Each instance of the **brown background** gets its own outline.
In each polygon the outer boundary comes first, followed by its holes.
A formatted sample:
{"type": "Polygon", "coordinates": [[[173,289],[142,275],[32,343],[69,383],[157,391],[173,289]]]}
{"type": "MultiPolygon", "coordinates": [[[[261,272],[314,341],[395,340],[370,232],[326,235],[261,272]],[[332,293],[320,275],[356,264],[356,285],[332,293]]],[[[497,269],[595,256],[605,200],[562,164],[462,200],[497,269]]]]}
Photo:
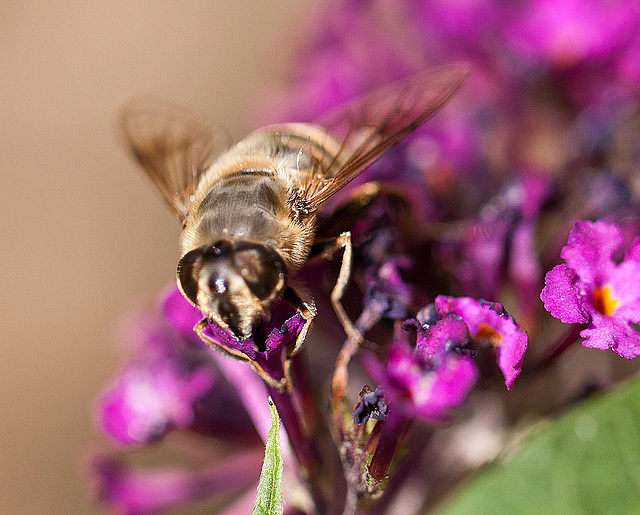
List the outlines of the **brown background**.
{"type": "Polygon", "coordinates": [[[175,1],[91,1],[67,0],[59,2],[0,2],[0,270],[2,283],[0,313],[0,513],[87,513],[103,511],[90,502],[80,464],[81,454],[100,441],[91,423],[90,406],[93,398],[117,368],[120,356],[115,342],[119,318],[138,300],[154,297],[171,279],[177,256],[178,225],[115,142],[113,119],[123,101],[133,94],[153,93],[173,99],[229,127],[235,138],[243,133],[250,107],[278,77],[282,77],[307,3],[291,0],[175,1]]]}

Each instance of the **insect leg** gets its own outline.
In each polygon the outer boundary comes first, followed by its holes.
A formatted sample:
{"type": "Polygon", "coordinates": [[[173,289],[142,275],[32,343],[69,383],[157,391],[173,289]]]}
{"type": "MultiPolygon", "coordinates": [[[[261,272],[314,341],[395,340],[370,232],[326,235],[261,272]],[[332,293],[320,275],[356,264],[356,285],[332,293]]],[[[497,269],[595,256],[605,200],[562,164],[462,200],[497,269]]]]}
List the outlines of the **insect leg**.
{"type": "Polygon", "coordinates": [[[347,335],[348,338],[358,345],[365,339],[349,318],[342,305],[341,300],[349,280],[351,272],[353,256],[353,250],[350,231],[345,231],[336,238],[317,243],[311,250],[310,256],[330,255],[340,248],[344,249],[342,261],[338,277],[330,297],[336,314],[347,335]]]}
{"type": "Polygon", "coordinates": [[[312,322],[316,315],[317,311],[314,302],[312,298],[304,299],[302,297],[298,292],[288,285],[283,294],[283,299],[293,306],[301,315],[305,321],[303,327],[296,340],[295,345],[288,353],[288,357],[291,357],[298,353],[304,344],[307,335],[312,322]]]}
{"type": "Polygon", "coordinates": [[[341,300],[349,280],[351,272],[353,255],[353,250],[351,238],[351,233],[348,231],[341,234],[336,240],[336,246],[344,248],[342,262],[336,283],[330,297],[335,311],[349,339],[358,345],[365,339],[349,318],[342,305],[341,300]]]}

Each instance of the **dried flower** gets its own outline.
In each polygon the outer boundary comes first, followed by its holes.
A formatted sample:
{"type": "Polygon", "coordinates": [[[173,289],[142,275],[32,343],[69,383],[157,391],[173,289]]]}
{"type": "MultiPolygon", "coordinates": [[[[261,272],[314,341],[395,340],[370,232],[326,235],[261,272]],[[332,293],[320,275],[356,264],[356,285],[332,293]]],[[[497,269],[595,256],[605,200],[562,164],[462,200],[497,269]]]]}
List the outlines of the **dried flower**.
{"type": "Polygon", "coordinates": [[[377,387],[375,391],[372,392],[369,387],[365,387],[361,393],[361,399],[353,413],[355,425],[360,425],[364,423],[369,419],[382,420],[384,421],[387,417],[388,409],[388,405],[384,396],[384,392],[381,387],[377,387]]]}

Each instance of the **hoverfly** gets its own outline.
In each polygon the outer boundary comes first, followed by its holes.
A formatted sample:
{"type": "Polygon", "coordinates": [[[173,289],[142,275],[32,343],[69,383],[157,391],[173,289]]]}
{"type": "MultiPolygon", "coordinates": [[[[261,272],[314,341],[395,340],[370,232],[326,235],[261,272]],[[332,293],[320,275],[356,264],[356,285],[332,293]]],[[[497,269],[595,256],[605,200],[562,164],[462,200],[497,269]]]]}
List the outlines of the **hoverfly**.
{"type": "MultiPolygon", "coordinates": [[[[205,343],[235,357],[247,360],[236,351],[222,346],[207,336],[205,330],[209,322],[229,331],[240,341],[262,334],[273,302],[283,298],[301,314],[305,322],[292,348],[288,350],[286,364],[302,348],[316,311],[314,300],[307,294],[291,285],[291,280],[310,256],[326,255],[343,248],[343,258],[331,301],[348,337],[358,342],[363,338],[343,310],[341,298],[350,276],[352,249],[350,232],[345,232],[330,241],[315,242],[316,213],[323,203],[364,171],[386,151],[425,122],[461,87],[468,73],[466,65],[452,65],[421,73],[410,80],[385,87],[331,111],[313,123],[287,123],[260,128],[226,150],[219,143],[225,139],[210,126],[184,110],[147,99],[130,103],[122,113],[122,127],[131,150],[183,226],[180,241],[181,256],[177,269],[177,283],[186,299],[201,310],[204,318],[193,329],[205,343]]],[[[292,386],[289,377],[277,381],[253,363],[257,372],[273,387],[284,391],[292,386]]]]}

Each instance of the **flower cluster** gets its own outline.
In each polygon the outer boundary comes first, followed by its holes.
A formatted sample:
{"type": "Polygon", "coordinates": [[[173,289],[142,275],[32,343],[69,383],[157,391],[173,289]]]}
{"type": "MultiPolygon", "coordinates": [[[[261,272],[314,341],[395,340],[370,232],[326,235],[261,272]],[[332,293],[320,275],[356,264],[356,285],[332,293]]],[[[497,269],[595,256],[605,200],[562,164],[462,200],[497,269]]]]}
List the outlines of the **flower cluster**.
{"type": "MultiPolygon", "coordinates": [[[[459,482],[481,464],[476,458],[447,469],[447,457],[460,451],[449,430],[468,431],[478,397],[496,399],[487,424],[507,432],[580,396],[592,380],[575,369],[571,381],[548,373],[569,347],[587,353],[581,346],[611,351],[605,359],[635,358],[640,352],[640,200],[638,192],[640,129],[637,112],[640,89],[640,11],[624,0],[527,0],[516,3],[493,0],[344,0],[326,5],[294,60],[291,80],[255,116],[256,126],[279,121],[309,121],[352,97],[425,69],[453,61],[468,62],[473,71],[464,89],[429,122],[386,153],[348,189],[332,198],[318,219],[318,239],[351,231],[353,244],[352,277],[341,302],[363,339],[348,338],[333,317],[329,298],[338,273],[337,259],[308,264],[295,279],[307,285],[319,309],[303,353],[291,355],[306,322],[283,301],[275,303],[263,337],[241,341],[208,321],[173,286],[163,295],[161,306],[133,323],[131,358],[95,402],[96,425],[122,450],[173,442],[196,434],[210,445],[194,466],[192,456],[171,467],[141,468],[113,453],[95,456],[90,467],[100,499],[126,513],[152,513],[207,497],[234,513],[250,510],[270,421],[266,398],[271,395],[282,419],[287,509],[308,513],[384,511],[400,499],[411,498],[417,503],[403,511],[422,511],[438,500],[429,496],[459,482]],[[557,395],[540,403],[532,392],[543,373],[557,395]],[[421,492],[403,496],[403,489],[419,481],[421,492]],[[346,492],[343,498],[326,492],[346,492]]],[[[605,387],[624,377],[613,372],[598,387],[605,387]]]]}
{"type": "MultiPolygon", "coordinates": [[[[209,351],[192,333],[186,333],[184,324],[189,315],[186,302],[175,288],[162,295],[162,308],[146,312],[134,322],[130,337],[133,354],[130,361],[116,376],[97,400],[94,412],[97,424],[108,438],[123,449],[132,449],[164,439],[171,433],[187,431],[220,441],[232,446],[243,445],[238,455],[203,462],[199,468],[175,467],[156,470],[124,464],[120,458],[101,453],[91,460],[90,467],[98,498],[126,513],[146,513],[169,509],[189,501],[210,497],[224,497],[255,485],[259,474],[262,451],[260,439],[252,421],[251,412],[243,408],[241,396],[217,366],[209,351]],[[244,460],[244,466],[238,466],[238,459],[244,460]]],[[[266,401],[266,391],[257,379],[255,385],[266,401]]],[[[262,413],[263,422],[268,425],[268,413],[262,413]]],[[[237,371],[238,376],[246,376],[242,370],[237,371]]],[[[253,372],[247,377],[253,381],[253,372]]]]}
{"type": "Polygon", "coordinates": [[[448,411],[464,402],[480,373],[474,359],[478,353],[492,353],[504,375],[507,388],[511,389],[520,373],[528,342],[527,336],[499,304],[480,301],[470,298],[457,298],[440,296],[435,299],[435,303],[419,311],[415,319],[406,320],[402,326],[406,330],[416,330],[417,334],[415,346],[411,347],[402,334],[397,335],[383,363],[372,361],[368,364],[369,373],[382,387],[391,408],[403,414],[405,418],[419,418],[435,423],[448,421],[448,411]]]}

